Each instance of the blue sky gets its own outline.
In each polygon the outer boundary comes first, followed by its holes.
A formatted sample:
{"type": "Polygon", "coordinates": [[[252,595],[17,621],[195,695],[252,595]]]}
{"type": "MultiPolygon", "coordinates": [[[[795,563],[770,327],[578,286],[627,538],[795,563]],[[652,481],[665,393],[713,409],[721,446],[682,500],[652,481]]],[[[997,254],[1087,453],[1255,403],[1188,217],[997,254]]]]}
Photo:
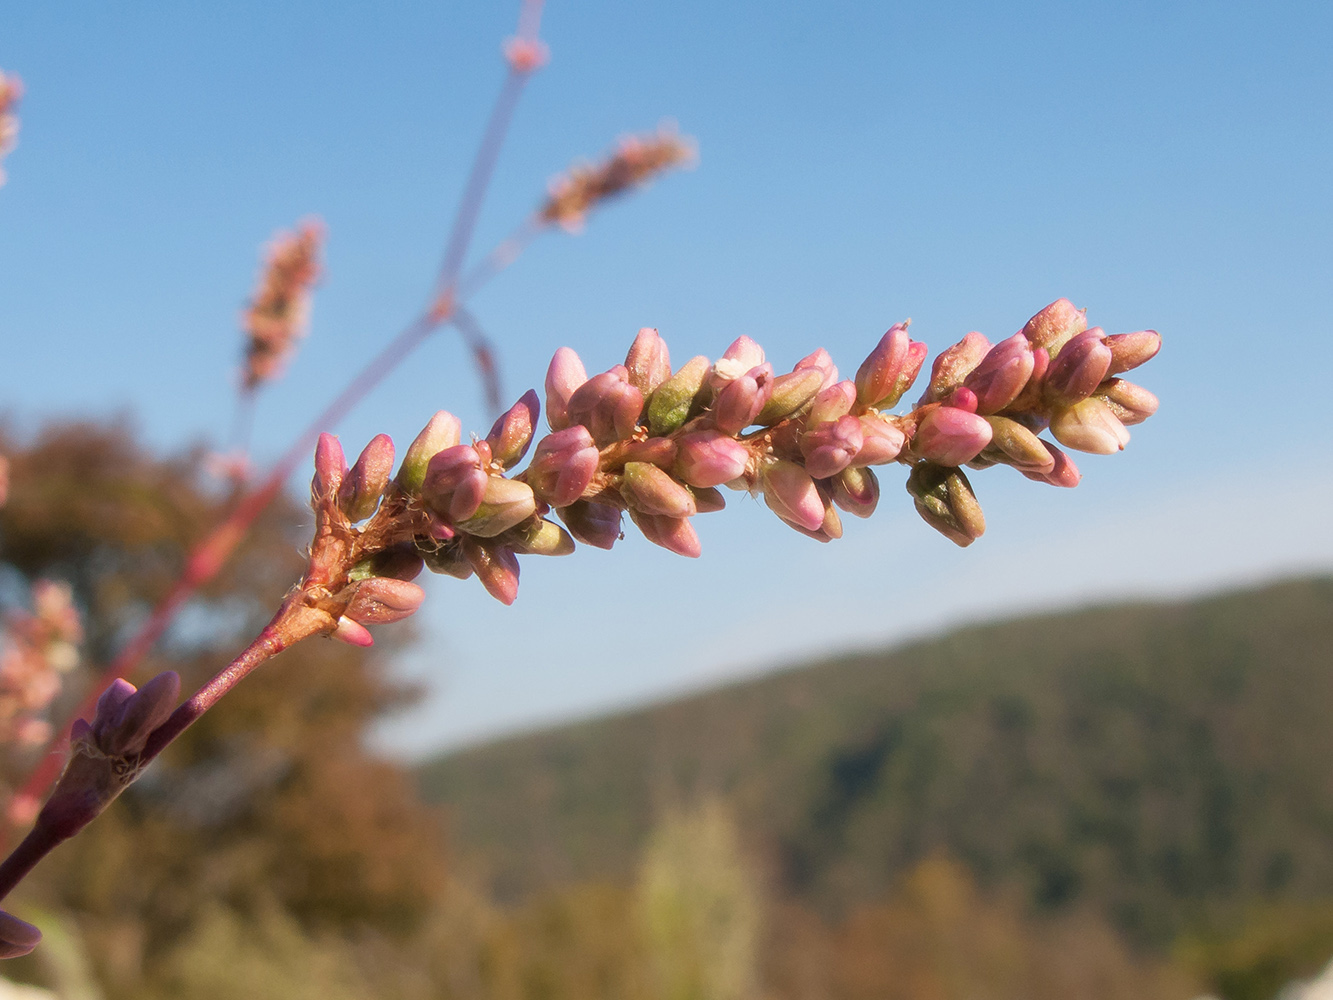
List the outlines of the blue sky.
{"type": "MultiPolygon", "coordinates": [[[[498,345],[510,397],[539,382],[552,350],[569,343],[595,371],[619,361],[639,326],[658,326],[679,362],[749,333],[786,365],[822,344],[850,372],[889,324],[908,316],[933,353],[975,328],[998,341],[1054,297],[1069,296],[1110,332],[1156,327],[1167,346],[1140,377],[1164,402],[1120,457],[1081,459],[1085,482],[1074,492],[1039,487],[1002,468],[974,476],[990,530],[965,553],[920,524],[891,469],[878,514],[829,547],[800,538],[743,495],[699,523],[706,553],[696,563],[655,550],[631,534],[617,551],[526,563],[519,603],[503,609],[471,583],[432,579],[420,644],[401,667],[431,687],[425,706],[384,730],[385,745],[408,753],[688,689],[817,653],[928,632],[952,622],[1129,594],[1186,593],[1333,563],[1333,425],[1325,403],[1333,362],[1326,303],[1333,284],[1333,9],[1326,4],[1220,4],[556,3],[542,21],[553,58],[525,94],[479,227],[479,253],[530,212],[553,173],[667,117],[700,141],[701,165],[603,211],[581,236],[549,235],[474,301],[476,314],[498,345]]],[[[161,450],[224,435],[230,414],[239,310],[254,283],[260,246],[274,230],[316,213],[328,223],[327,274],[316,296],[312,334],[288,375],[260,400],[257,455],[271,458],[349,375],[417,310],[429,285],[474,145],[503,74],[498,43],[514,30],[515,4],[79,4],[52,2],[0,14],[0,67],[24,76],[23,130],[0,195],[0,407],[29,427],[52,415],[130,413],[161,450]]],[[[476,381],[453,334],[434,339],[337,429],[350,450],[381,430],[406,441],[436,408],[450,408],[480,432],[489,424],[476,381]]]]}

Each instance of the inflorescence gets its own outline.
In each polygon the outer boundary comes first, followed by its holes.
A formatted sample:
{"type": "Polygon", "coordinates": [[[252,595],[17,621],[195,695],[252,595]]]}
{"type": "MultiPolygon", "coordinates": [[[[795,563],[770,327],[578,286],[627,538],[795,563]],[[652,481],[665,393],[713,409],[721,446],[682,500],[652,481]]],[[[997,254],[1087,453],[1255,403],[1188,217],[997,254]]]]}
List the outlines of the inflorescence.
{"type": "Polygon", "coordinates": [[[310,289],[320,273],[319,253],[324,236],[324,226],[318,220],[308,220],[301,223],[295,232],[280,232],[273,238],[267,250],[266,265],[253,299],[243,315],[242,324],[247,338],[243,376],[244,389],[251,390],[278,376],[307,327],[310,304],[310,289]]]}
{"type": "MultiPolygon", "coordinates": [[[[17,143],[19,120],[15,112],[19,100],[24,92],[21,80],[14,74],[6,74],[0,70],[0,162],[12,150],[17,143]]],[[[0,167],[0,185],[4,184],[6,179],[4,171],[0,167]]]]}

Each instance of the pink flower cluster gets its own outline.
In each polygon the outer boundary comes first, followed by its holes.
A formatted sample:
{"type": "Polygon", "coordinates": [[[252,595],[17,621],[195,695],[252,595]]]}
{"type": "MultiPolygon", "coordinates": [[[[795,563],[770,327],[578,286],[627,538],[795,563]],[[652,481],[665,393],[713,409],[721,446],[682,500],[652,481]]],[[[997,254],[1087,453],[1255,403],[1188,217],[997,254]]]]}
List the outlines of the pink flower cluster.
{"type": "Polygon", "coordinates": [[[1117,376],[1156,355],[1161,339],[1152,330],[1107,337],[1065,299],[1036,314],[1018,333],[994,346],[974,332],[936,358],[925,393],[910,413],[892,414],[924,365],[927,350],[898,323],[885,334],[851,379],[842,379],[827,352],[820,348],[780,375],[754,340],[741,336],[714,362],[700,355],[673,370],[666,343],[654,329],[641,329],[622,364],[590,377],[572,349],[557,350],[545,379],[548,434],[534,441],[540,402],[531,390],[496,422],[485,439],[463,444],[459,419],[441,410],[413,442],[395,476],[393,443],[383,434],[370,443],[349,471],[337,440],[325,434],[317,449],[312,493],[320,521],[305,587],[337,623],[336,637],[369,645],[367,625],[407,617],[422,602],[422,592],[410,581],[425,567],[463,579],[475,574],[491,594],[508,605],[517,597],[520,554],[569,554],[578,542],[610,549],[622,535],[622,513],[651,541],[683,556],[699,556],[700,543],[691,518],[726,506],[720,487],[757,493],[780,519],[801,533],[825,542],[842,536],[841,512],[868,518],[881,494],[875,466],[906,464],[908,489],[923,519],[959,545],[968,545],[985,530],[980,507],[961,466],[1010,465],[1030,478],[1058,486],[1076,486],[1080,474],[1063,450],[1037,436],[1048,427],[1059,444],[1100,455],[1123,449],[1131,426],[1155,412],[1156,397],[1117,376]],[[512,472],[532,447],[532,458],[523,472],[512,472]]]}
{"type": "MultiPolygon", "coordinates": [[[[0,162],[12,150],[17,143],[19,120],[15,112],[17,104],[23,93],[22,81],[14,74],[6,74],[0,70],[0,162]]],[[[0,169],[0,185],[4,184],[6,178],[3,169],[0,169]]]]}
{"type": "Polygon", "coordinates": [[[310,289],[320,272],[319,253],[324,236],[324,227],[318,220],[306,220],[294,233],[278,233],[268,247],[266,266],[253,299],[243,315],[242,325],[247,336],[243,381],[245,388],[252,390],[262,383],[276,377],[295,348],[295,343],[304,335],[309,315],[310,289]]]}
{"type": "Polygon", "coordinates": [[[42,746],[51,736],[50,725],[40,716],[61,689],[61,675],[72,669],[79,661],[77,646],[82,637],[81,621],[68,584],[39,579],[32,587],[32,612],[20,611],[11,614],[5,624],[3,650],[0,654],[0,744],[22,747],[42,746]]]}

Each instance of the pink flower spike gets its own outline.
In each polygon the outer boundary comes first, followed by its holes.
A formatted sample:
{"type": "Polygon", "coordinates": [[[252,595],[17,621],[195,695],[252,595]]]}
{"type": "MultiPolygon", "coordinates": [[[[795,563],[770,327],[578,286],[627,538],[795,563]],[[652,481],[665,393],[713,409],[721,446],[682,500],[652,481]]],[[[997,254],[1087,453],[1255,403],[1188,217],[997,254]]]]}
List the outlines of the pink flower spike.
{"type": "Polygon", "coordinates": [[[823,376],[821,391],[828,388],[838,382],[838,370],[827,350],[823,348],[819,349],[797,362],[793,368],[793,372],[809,369],[820,371],[823,376]]]}
{"type": "Polygon", "coordinates": [[[689,486],[707,488],[725,484],[741,476],[745,471],[750,459],[750,450],[734,438],[713,429],[683,434],[678,440],[677,458],[672,470],[689,486]]]}
{"type": "Polygon", "coordinates": [[[724,434],[737,434],[755,421],[773,391],[773,370],[771,365],[765,363],[753,368],[722,386],[718,392],[712,410],[712,420],[717,429],[724,434]]]}
{"type": "Polygon", "coordinates": [[[1102,332],[1098,327],[1072,337],[1053,359],[1044,379],[1044,392],[1046,400],[1053,406],[1068,406],[1087,398],[1107,377],[1112,357],[1110,349],[1102,342],[1102,332]]]}
{"type": "Polygon", "coordinates": [[[866,415],[859,418],[863,436],[863,445],[851,463],[853,467],[859,467],[889,463],[897,459],[906,443],[906,436],[899,426],[879,416],[866,415]]]}
{"type": "Polygon", "coordinates": [[[425,594],[420,586],[404,580],[377,577],[358,582],[354,595],[345,610],[345,616],[363,625],[392,623],[408,617],[416,611],[424,600],[425,594]]]}
{"type": "Polygon", "coordinates": [[[526,74],[531,73],[545,65],[549,59],[549,47],[539,39],[514,36],[505,40],[502,50],[505,58],[515,73],[526,74]]]}
{"type": "Polygon", "coordinates": [[[669,351],[666,343],[656,329],[644,327],[639,331],[630,349],[625,361],[629,382],[646,397],[650,396],[661,384],[671,377],[672,372],[669,351]]]}
{"type": "Polygon", "coordinates": [[[312,494],[316,499],[325,500],[330,499],[337,493],[347,469],[343,451],[337,437],[327,433],[321,433],[317,442],[314,461],[315,472],[311,487],[312,494]]]}
{"type": "Polygon", "coordinates": [[[527,480],[539,497],[557,509],[577,501],[590,484],[599,464],[600,455],[588,430],[580,424],[544,437],[538,444],[534,456],[525,473],[527,480]]]}
{"type": "Polygon", "coordinates": [[[1035,364],[1032,347],[1026,338],[1020,333],[1001,342],[991,349],[964,381],[965,387],[975,393],[977,401],[975,412],[989,415],[1002,410],[1017,398],[1032,376],[1035,364]]]}
{"type": "Polygon", "coordinates": [[[398,472],[396,480],[400,489],[410,496],[419,496],[429,461],[442,450],[458,445],[461,439],[461,423],[458,418],[442,409],[436,413],[408,448],[398,472]]]}
{"type": "Polygon", "coordinates": [[[373,637],[366,628],[349,617],[344,616],[339,618],[336,627],[331,634],[332,638],[352,646],[365,647],[373,646],[374,642],[373,637]]]}
{"type": "Polygon", "coordinates": [[[690,558],[698,558],[701,554],[701,544],[696,532],[688,518],[675,518],[667,516],[648,514],[631,510],[630,517],[648,540],[677,554],[690,558]]]}
{"type": "Polygon", "coordinates": [[[394,462],[394,447],[391,437],[380,433],[366,446],[349,472],[345,475],[338,493],[339,506],[352,522],[362,521],[373,514],[389,484],[394,462]]]}
{"type": "Polygon", "coordinates": [[[1134,369],[1155,357],[1161,347],[1161,336],[1155,331],[1147,330],[1130,333],[1107,336],[1103,340],[1113,356],[1108,374],[1115,375],[1134,369]]]}
{"type": "Polygon", "coordinates": [[[825,506],[812,478],[801,466],[789,460],[777,459],[766,464],[761,471],[760,484],[766,504],[781,518],[810,531],[818,531],[825,520],[825,506]]]}
{"type": "Polygon", "coordinates": [[[587,381],[586,370],[578,355],[569,347],[561,347],[555,353],[549,366],[545,381],[547,419],[551,429],[557,431],[568,427],[570,423],[567,410],[569,401],[574,392],[587,381]]]}
{"type": "Polygon", "coordinates": [[[990,424],[982,417],[951,407],[941,406],[926,413],[919,426],[912,442],[912,452],[919,457],[943,467],[960,466],[976,457],[991,440],[992,432],[990,424]]]}
{"type": "Polygon", "coordinates": [[[495,422],[485,440],[490,447],[491,458],[507,470],[519,462],[527,452],[539,417],[540,405],[536,392],[531,389],[495,422]]]}
{"type": "Polygon", "coordinates": [[[834,476],[850,465],[864,443],[864,435],[860,418],[847,414],[833,422],[824,423],[801,436],[800,447],[805,459],[805,469],[815,479],[824,479],[834,476]]]}

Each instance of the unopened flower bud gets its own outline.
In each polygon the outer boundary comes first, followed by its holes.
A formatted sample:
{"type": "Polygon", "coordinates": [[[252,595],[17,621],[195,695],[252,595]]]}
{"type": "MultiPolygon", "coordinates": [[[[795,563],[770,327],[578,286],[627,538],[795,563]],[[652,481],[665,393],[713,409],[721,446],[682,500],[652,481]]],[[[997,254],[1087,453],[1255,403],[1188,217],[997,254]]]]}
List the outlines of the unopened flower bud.
{"type": "Polygon", "coordinates": [[[850,379],[826,386],[816,395],[807,418],[806,427],[812,428],[826,422],[833,421],[851,412],[852,408],[856,401],[857,393],[855,384],[850,379]]]}
{"type": "Polygon", "coordinates": [[[1121,423],[1130,426],[1141,423],[1157,411],[1159,404],[1157,397],[1147,389],[1122,379],[1112,377],[1100,385],[1094,395],[1103,400],[1121,423]]]}
{"type": "Polygon", "coordinates": [[[918,405],[942,401],[980,364],[992,347],[986,336],[974,331],[968,333],[962,340],[940,353],[933,364],[930,382],[918,405]]]}
{"type": "Polygon", "coordinates": [[[1088,397],[1106,377],[1111,359],[1111,352],[1103,343],[1100,329],[1094,328],[1071,338],[1053,359],[1044,379],[1044,397],[1051,406],[1066,407],[1088,397]]]}
{"type": "Polygon", "coordinates": [[[735,340],[713,366],[708,381],[714,390],[720,390],[724,385],[765,362],[765,354],[763,348],[747,336],[742,335],[735,340]]]}
{"type": "Polygon", "coordinates": [[[486,538],[491,538],[514,526],[534,514],[536,510],[536,499],[532,490],[527,483],[499,476],[489,476],[486,484],[482,503],[473,516],[457,524],[460,529],[470,535],[486,538]]]}
{"type": "Polygon", "coordinates": [[[409,496],[419,496],[430,460],[442,450],[458,445],[461,439],[461,424],[457,417],[442,410],[437,412],[410,445],[401,463],[396,479],[399,488],[409,496]]]}
{"type": "Polygon", "coordinates": [[[462,543],[463,553],[487,592],[507,606],[512,604],[517,597],[519,582],[519,562],[513,551],[506,546],[489,544],[473,538],[465,538],[462,543]]]}
{"type": "Polygon", "coordinates": [[[677,554],[691,558],[698,558],[701,553],[701,544],[696,532],[688,518],[649,514],[631,509],[629,513],[632,520],[648,540],[677,554]]]}
{"type": "Polygon", "coordinates": [[[974,392],[977,398],[976,412],[983,414],[997,413],[1015,400],[1031,378],[1034,368],[1033,350],[1027,339],[1020,333],[995,345],[965,379],[964,386],[974,392]]]}
{"type": "Polygon", "coordinates": [[[814,399],[824,384],[825,374],[820,370],[811,368],[793,372],[773,378],[768,400],[755,418],[755,423],[770,426],[788,418],[802,409],[814,399]]]}
{"type": "Polygon", "coordinates": [[[978,398],[972,390],[962,386],[955,388],[944,401],[944,406],[975,414],[978,410],[978,398]]]}
{"type": "Polygon", "coordinates": [[[726,502],[722,493],[714,487],[697,487],[692,489],[698,513],[711,513],[725,509],[726,502]]]}
{"type": "Polygon", "coordinates": [[[91,728],[92,736],[101,750],[111,756],[132,756],[142,751],[152,732],[170,716],[176,705],[180,689],[179,676],[172,670],[156,676],[137,691],[132,684],[118,678],[101,696],[91,728]]]}
{"type": "Polygon", "coordinates": [[[1133,369],[1149,361],[1161,350],[1161,336],[1155,331],[1148,330],[1108,336],[1103,341],[1111,352],[1112,358],[1109,370],[1109,375],[1116,375],[1133,369]]]}
{"type": "Polygon", "coordinates": [[[393,623],[409,617],[420,607],[425,595],[421,587],[408,581],[386,578],[372,578],[353,584],[354,591],[344,613],[345,617],[364,625],[393,623]]]}
{"type": "Polygon", "coordinates": [[[338,493],[339,505],[345,515],[353,522],[363,521],[374,513],[390,481],[394,460],[394,445],[389,435],[381,434],[371,440],[349,472],[344,477],[338,493]]]}
{"type": "Polygon", "coordinates": [[[805,469],[813,478],[820,479],[832,477],[847,468],[859,452],[864,442],[864,436],[861,421],[858,417],[847,414],[835,421],[822,424],[803,434],[800,440],[801,451],[805,458],[805,469]]]}
{"type": "Polygon", "coordinates": [[[660,384],[652,394],[647,406],[647,421],[650,433],[655,436],[667,435],[683,426],[692,414],[703,408],[700,400],[710,367],[708,359],[701,355],[693,358],[677,372],[660,384]]]}
{"type": "Polygon", "coordinates": [[[997,416],[989,416],[985,418],[993,430],[991,443],[983,453],[983,457],[997,458],[1001,457],[1004,462],[1024,471],[1044,474],[1054,469],[1054,460],[1044,442],[1023,425],[1013,420],[997,416]]]}
{"type": "Polygon", "coordinates": [[[423,541],[418,547],[426,567],[434,573],[447,575],[460,580],[469,579],[473,574],[472,566],[465,556],[460,538],[458,543],[438,545],[423,541]]]}
{"type": "Polygon", "coordinates": [[[9,959],[28,954],[40,943],[42,936],[39,929],[5,911],[0,910],[0,959],[9,959]]]}
{"type": "Polygon", "coordinates": [[[578,542],[609,550],[621,536],[621,511],[615,506],[580,500],[569,505],[558,508],[557,512],[578,542]]]}
{"type": "Polygon", "coordinates": [[[712,487],[728,483],[742,475],[748,465],[751,453],[747,447],[732,437],[715,430],[686,433],[677,440],[677,455],[673,470],[685,483],[695,487],[712,487]]]}
{"type": "Polygon", "coordinates": [[[1057,447],[1045,441],[1040,441],[1052,458],[1053,466],[1049,472],[1044,473],[1022,470],[1027,478],[1064,488],[1072,488],[1077,486],[1081,479],[1081,474],[1072,459],[1057,447]]]}
{"type": "Polygon", "coordinates": [[[545,437],[538,444],[532,460],[525,474],[528,482],[539,496],[553,507],[564,507],[578,500],[590,484],[598,468],[599,452],[588,430],[581,425],[575,425],[545,437]]]}
{"type": "Polygon", "coordinates": [[[549,366],[545,381],[547,420],[552,430],[559,431],[569,426],[568,403],[574,392],[587,381],[586,371],[578,355],[569,347],[561,347],[555,353],[549,366]]]}
{"type": "Polygon", "coordinates": [[[937,465],[954,467],[959,466],[976,457],[990,441],[992,432],[985,418],[951,407],[941,406],[927,412],[918,427],[911,446],[913,454],[937,465]]]}
{"type": "Polygon", "coordinates": [[[793,369],[793,372],[811,369],[819,371],[823,376],[820,387],[821,391],[838,382],[838,370],[827,350],[823,348],[819,349],[797,362],[793,369]]]}
{"type": "Polygon", "coordinates": [[[856,467],[885,464],[896,460],[906,443],[906,436],[900,427],[881,416],[869,414],[860,417],[863,440],[862,446],[853,460],[852,465],[856,467]]]}
{"type": "Polygon", "coordinates": [[[311,486],[312,496],[318,500],[327,500],[333,498],[339,489],[347,469],[343,451],[337,437],[327,433],[321,433],[316,444],[314,461],[315,471],[311,486]]]}
{"type": "Polygon", "coordinates": [[[423,502],[427,509],[441,518],[459,523],[474,515],[481,504],[490,476],[481,466],[480,458],[475,449],[467,445],[457,445],[440,451],[429,461],[421,492],[423,502]]]}
{"type": "Polygon", "coordinates": [[[858,517],[869,518],[876,508],[880,494],[878,479],[870,468],[846,468],[833,478],[833,502],[842,509],[858,517]]]}
{"type": "Polygon", "coordinates": [[[567,406],[568,422],[581,424],[588,428],[597,446],[605,447],[615,441],[628,438],[633,434],[643,409],[644,401],[642,393],[613,371],[594,376],[577,389],[570,398],[567,406]]]}
{"type": "Polygon", "coordinates": [[[926,462],[915,465],[907,481],[908,492],[913,496],[917,511],[927,523],[960,546],[966,547],[983,534],[985,529],[984,515],[966,476],[957,468],[946,468],[926,462]]]}
{"type": "Polygon", "coordinates": [[[672,375],[668,347],[656,329],[644,327],[640,330],[630,349],[625,361],[629,382],[647,398],[672,375]]]}
{"type": "Polygon", "coordinates": [[[509,469],[522,459],[530,444],[539,415],[540,405],[536,392],[530,389],[519,401],[495,421],[486,439],[491,453],[491,460],[498,462],[505,470],[509,469]]]}
{"type": "Polygon", "coordinates": [[[423,568],[423,559],[412,542],[403,542],[382,550],[356,564],[348,574],[349,580],[356,581],[379,577],[408,581],[415,579],[423,568]]]}
{"type": "Polygon", "coordinates": [[[1058,410],[1053,414],[1050,427],[1052,433],[1060,443],[1077,450],[1095,454],[1112,454],[1122,450],[1129,440],[1129,432],[1101,398],[1089,397],[1069,407],[1058,410]]]}
{"type": "Polygon", "coordinates": [[[539,517],[533,517],[510,530],[504,537],[505,544],[518,554],[527,554],[547,556],[560,556],[572,553],[575,549],[574,539],[555,522],[539,517]]]}
{"type": "Polygon", "coordinates": [[[760,485],[766,503],[781,519],[811,531],[817,531],[825,519],[825,505],[811,476],[797,463],[784,459],[775,459],[764,464],[761,469],[760,485]]]}
{"type": "Polygon", "coordinates": [[[907,333],[908,323],[898,323],[889,329],[858,370],[855,380],[859,401],[862,405],[883,408],[893,407],[914,381],[924,359],[924,345],[913,344],[907,333]]]}
{"type": "Polygon", "coordinates": [[[762,364],[729,381],[717,391],[712,410],[712,420],[717,429],[725,434],[735,434],[754,423],[773,392],[773,371],[771,365],[762,364]]]}
{"type": "Polygon", "coordinates": [[[641,462],[630,462],[625,465],[620,486],[620,494],[628,506],[640,512],[678,518],[693,516],[697,512],[693,498],[688,489],[655,465],[641,462]]]}
{"type": "Polygon", "coordinates": [[[1053,357],[1072,337],[1087,330],[1086,310],[1079,310],[1067,299],[1062,298],[1045,307],[1029,320],[1021,332],[1035,348],[1041,348],[1053,357]]]}

